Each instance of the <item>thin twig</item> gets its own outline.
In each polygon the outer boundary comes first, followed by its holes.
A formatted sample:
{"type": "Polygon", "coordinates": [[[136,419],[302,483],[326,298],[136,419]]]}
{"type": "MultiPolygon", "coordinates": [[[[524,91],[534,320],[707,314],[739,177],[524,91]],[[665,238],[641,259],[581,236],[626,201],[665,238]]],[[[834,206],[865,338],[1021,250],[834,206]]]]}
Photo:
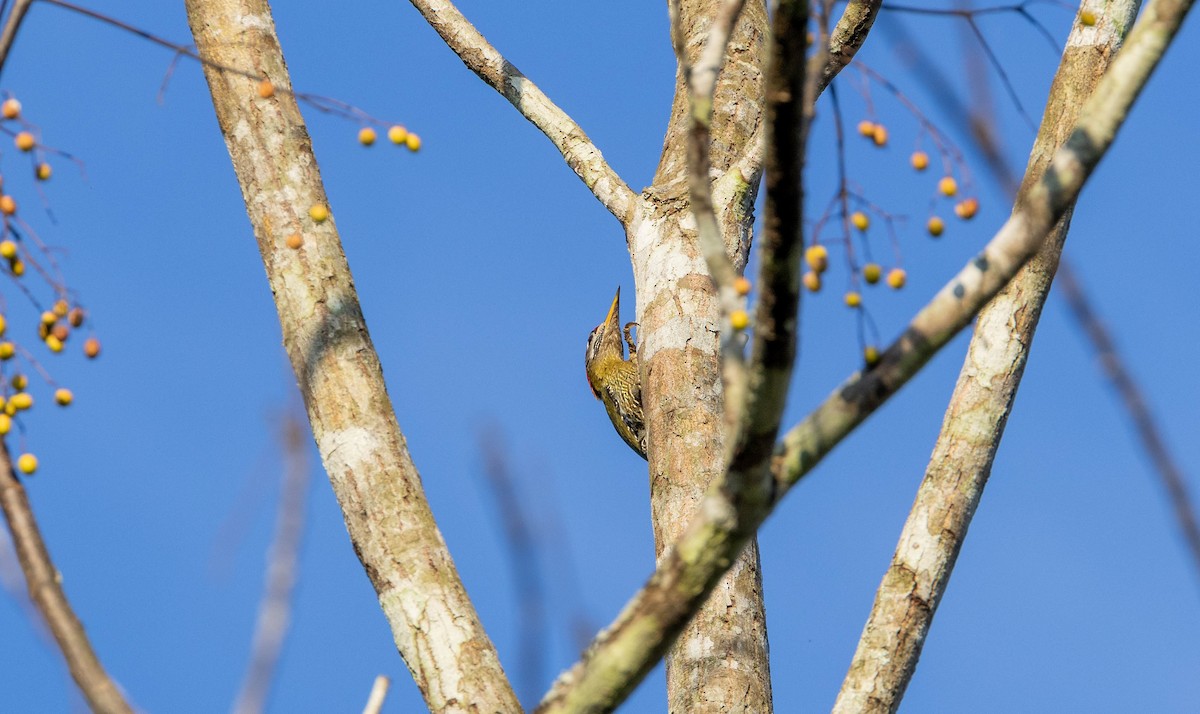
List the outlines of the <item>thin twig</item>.
{"type": "Polygon", "coordinates": [[[3,29],[0,33],[0,72],[3,69],[25,16],[32,4],[33,0],[15,0],[12,8],[5,21],[3,29]]]}
{"type": "Polygon", "coordinates": [[[309,481],[309,466],[305,447],[304,426],[297,415],[290,413],[282,418],[283,473],[273,541],[270,547],[264,590],[259,607],[251,648],[251,657],[234,709],[238,714],[256,714],[265,710],[276,669],[291,622],[292,598],[298,574],[298,560],[305,522],[305,504],[309,481]]]}
{"type": "Polygon", "coordinates": [[[604,158],[582,129],[532,82],[498,52],[449,0],[411,0],[414,6],[466,66],[507,99],[527,119],[546,135],[562,154],[567,163],[603,205],[623,224],[629,220],[636,196],[604,158]]]}
{"type": "Polygon", "coordinates": [[[48,626],[64,657],[72,676],[91,708],[104,714],[131,713],[131,709],[118,686],[105,671],[92,646],[62,587],[61,575],[54,565],[42,537],[24,488],[13,472],[13,465],[6,445],[0,440],[0,503],[28,588],[30,598],[48,626]]]}
{"type": "Polygon", "coordinates": [[[368,699],[362,714],[379,714],[385,701],[390,685],[390,679],[384,675],[378,675],[374,681],[368,699]]]}

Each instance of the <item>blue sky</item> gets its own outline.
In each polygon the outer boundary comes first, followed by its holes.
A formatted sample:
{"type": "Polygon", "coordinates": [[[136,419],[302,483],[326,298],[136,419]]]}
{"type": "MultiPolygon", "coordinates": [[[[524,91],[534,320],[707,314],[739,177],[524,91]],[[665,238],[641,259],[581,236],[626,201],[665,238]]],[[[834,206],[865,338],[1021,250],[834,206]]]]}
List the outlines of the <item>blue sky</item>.
{"type": "MultiPolygon", "coordinates": [[[[198,67],[183,63],[160,106],[155,99],[171,54],[111,29],[41,4],[33,9],[0,84],[21,99],[46,141],[83,159],[87,177],[62,160],[45,190],[55,221],[49,220],[16,151],[0,156],[5,181],[86,302],[106,352],[93,364],[74,354],[44,361],[78,399],[67,411],[49,407],[49,389],[26,421],[26,443],[43,465],[27,486],[68,592],[110,671],[146,712],[211,712],[229,708],[246,663],[280,468],[272,421],[294,393],[261,263],[198,67]]],[[[407,3],[362,3],[335,13],[324,3],[278,3],[276,19],[295,85],[406,124],[425,139],[420,154],[355,144],[356,125],[309,111],[310,132],[393,401],[433,508],[472,597],[509,670],[517,673],[518,605],[478,446],[481,430],[499,424],[546,550],[552,638],[544,684],[578,656],[568,621],[608,622],[652,569],[652,547],[644,463],[615,436],[583,380],[582,349],[617,285],[634,294],[622,232],[541,135],[459,62],[407,3]]],[[[905,711],[1191,711],[1200,697],[1200,575],[1191,569],[1163,495],[1061,301],[1052,296],[988,487],[905,701],[905,711]]],[[[1200,61],[1200,32],[1193,21],[1182,33],[1079,203],[1067,249],[1141,382],[1186,473],[1200,473],[1195,267],[1200,264],[1193,209],[1200,153],[1194,68],[1200,61]]],[[[961,336],[791,494],[761,533],[777,711],[819,711],[831,706],[930,452],[966,346],[961,336]]],[[[470,2],[459,6],[486,36],[580,123],[632,188],[648,184],[660,150],[674,76],[663,6],[643,3],[470,2]]],[[[323,472],[315,468],[294,624],[276,685],[272,711],[355,711],[379,672],[394,678],[389,713],[423,709],[352,549],[323,472]]],[[[873,288],[866,301],[886,340],[991,235],[1007,215],[1001,197],[985,180],[980,217],[933,242],[913,225],[899,234],[910,285],[899,294],[873,288]]],[[[59,712],[81,708],[59,657],[14,596],[0,604],[1,710],[59,712]]],[[[805,303],[801,357],[785,423],[795,423],[859,363],[854,321],[838,297],[845,274],[835,251],[828,289],[805,303]]],[[[917,126],[878,91],[873,96],[892,133],[885,151],[849,142],[849,173],[880,206],[923,220],[932,188],[904,166],[917,126]]],[[[1037,115],[1059,56],[1026,23],[995,17],[983,24],[1027,106],[1037,115]]],[[[106,8],[123,19],[185,43],[189,38],[181,4],[126,0],[106,8]]],[[[961,83],[961,29],[951,21],[905,17],[905,24],[961,83]]],[[[823,206],[836,185],[828,106],[814,131],[809,179],[813,207],[823,206]]],[[[919,78],[906,73],[881,32],[862,55],[938,118],[919,78]]],[[[997,114],[1011,160],[1022,166],[1033,136],[996,88],[997,114]]],[[[32,335],[36,313],[6,284],[9,330],[32,335]]],[[[629,713],[662,711],[662,677],[657,671],[625,708],[629,713]]],[[[1043,6],[1035,11],[1060,39],[1073,19],[1069,11],[1043,6]]],[[[841,99],[849,122],[862,117],[862,103],[846,84],[841,99]]]]}

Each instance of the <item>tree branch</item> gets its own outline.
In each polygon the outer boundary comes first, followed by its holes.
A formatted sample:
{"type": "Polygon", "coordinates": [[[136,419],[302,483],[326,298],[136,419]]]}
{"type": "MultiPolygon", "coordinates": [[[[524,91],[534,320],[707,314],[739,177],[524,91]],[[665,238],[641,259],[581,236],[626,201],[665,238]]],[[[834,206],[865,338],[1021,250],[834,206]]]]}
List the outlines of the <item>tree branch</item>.
{"type": "Polygon", "coordinates": [[[379,360],[370,339],[334,222],[313,217],[310,206],[327,211],[327,199],[304,124],[293,95],[283,90],[266,99],[256,94],[257,83],[223,71],[214,65],[251,68],[285,90],[291,85],[266,0],[187,0],[188,19],[202,58],[217,117],[233,162],[279,314],[285,349],[295,371],[321,458],[342,511],[353,546],[377,594],[397,646],[431,711],[520,711],[520,707],[465,590],[432,515],[387,394],[379,360]],[[303,236],[299,248],[289,248],[285,239],[293,233],[303,236]]]}
{"type": "MultiPolygon", "coordinates": [[[[1035,256],[981,312],[935,449],[891,563],[876,596],[875,602],[833,710],[839,714],[896,711],[913,674],[927,635],[988,478],[1027,360],[1037,324],[1055,274],[1070,220],[1069,209],[1035,256]]],[[[1079,108],[1093,91],[1141,4],[1135,0],[1101,6],[1101,0],[1085,0],[1085,8],[1107,14],[1100,28],[1077,25],[1071,33],[1051,89],[1042,125],[1030,156],[1024,187],[1016,202],[1020,207],[1077,119],[1079,108]]]]}
{"type": "Polygon", "coordinates": [[[5,21],[3,28],[0,32],[0,72],[3,69],[25,16],[32,4],[33,0],[15,0],[14,4],[5,21]]]}
{"type": "Polygon", "coordinates": [[[411,0],[413,5],[467,67],[507,99],[527,119],[546,135],[561,153],[570,167],[583,181],[600,202],[623,224],[628,222],[636,196],[604,158],[599,150],[576,123],[532,82],[498,52],[449,0],[411,0]]]}
{"type": "Polygon", "coordinates": [[[54,565],[42,537],[24,488],[13,472],[11,459],[5,443],[0,439],[0,502],[18,559],[27,584],[30,598],[46,623],[66,661],[69,671],[93,711],[105,714],[131,713],[132,709],[126,701],[120,689],[104,669],[88,639],[83,626],[71,606],[62,587],[60,574],[54,565]]]}

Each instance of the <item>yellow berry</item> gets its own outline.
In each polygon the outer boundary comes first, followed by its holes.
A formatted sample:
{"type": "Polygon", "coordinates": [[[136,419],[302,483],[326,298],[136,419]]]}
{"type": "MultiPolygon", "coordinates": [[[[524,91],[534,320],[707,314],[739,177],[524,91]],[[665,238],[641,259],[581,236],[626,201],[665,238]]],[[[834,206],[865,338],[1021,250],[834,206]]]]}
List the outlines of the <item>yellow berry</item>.
{"type": "Polygon", "coordinates": [[[876,125],[872,122],[868,120],[861,120],[857,127],[858,132],[863,136],[869,138],[874,138],[876,125]]]}
{"type": "Polygon", "coordinates": [[[3,405],[3,414],[11,417],[15,415],[17,410],[13,405],[11,401],[9,401],[3,405]]]}
{"type": "Polygon", "coordinates": [[[882,147],[886,145],[888,140],[888,133],[886,129],[882,124],[878,124],[874,128],[872,139],[876,146],[882,147]]]}
{"type": "Polygon", "coordinates": [[[934,237],[938,237],[941,236],[945,228],[945,223],[940,217],[934,216],[927,221],[927,229],[930,235],[934,237]]]}
{"type": "Polygon", "coordinates": [[[824,245],[817,244],[806,249],[805,254],[805,259],[810,268],[816,273],[822,273],[828,268],[828,252],[824,245]]]}
{"type": "Polygon", "coordinates": [[[310,218],[317,223],[321,223],[327,220],[330,214],[328,208],[321,204],[314,204],[309,210],[310,218]]]}
{"type": "Polygon", "coordinates": [[[273,96],[275,92],[275,86],[268,80],[264,79],[257,85],[257,92],[260,97],[265,99],[273,96]]]}
{"type": "Polygon", "coordinates": [[[864,213],[862,211],[853,213],[850,217],[851,222],[854,226],[856,228],[861,231],[865,231],[868,229],[870,222],[868,216],[864,213]]]}
{"type": "Polygon", "coordinates": [[[53,313],[58,317],[64,317],[68,314],[70,307],[68,302],[64,299],[60,299],[55,301],[52,307],[53,313]]]}
{"type": "Polygon", "coordinates": [[[32,134],[26,131],[22,131],[15,135],[14,140],[14,144],[20,151],[27,152],[32,150],[36,146],[36,141],[32,134]]]}
{"type": "Polygon", "coordinates": [[[814,293],[820,291],[822,285],[822,281],[819,273],[812,271],[808,271],[803,276],[802,281],[805,287],[810,291],[814,293]]]}
{"type": "Polygon", "coordinates": [[[18,392],[12,396],[9,402],[15,410],[26,410],[32,408],[33,404],[33,396],[26,392],[18,392]]]}
{"type": "Polygon", "coordinates": [[[60,388],[55,391],[55,400],[59,405],[66,406],[72,403],[73,399],[73,393],[68,389],[64,388],[60,388]]]}
{"type": "Polygon", "coordinates": [[[15,374],[11,379],[12,388],[18,391],[22,390],[28,385],[28,378],[22,374],[15,374]]]}
{"type": "Polygon", "coordinates": [[[399,125],[395,125],[390,127],[387,133],[389,140],[398,145],[406,144],[408,133],[405,127],[399,125]]]}
{"type": "Polygon", "coordinates": [[[0,115],[2,115],[4,119],[15,119],[20,115],[21,109],[21,104],[16,98],[8,98],[0,106],[0,115]]]}
{"type": "Polygon", "coordinates": [[[739,331],[746,329],[749,324],[749,318],[747,312],[744,310],[735,310],[730,315],[730,322],[733,329],[739,331]]]}
{"type": "Polygon", "coordinates": [[[929,157],[925,152],[917,150],[910,156],[910,161],[913,168],[918,171],[924,171],[929,165],[929,157]]]}
{"type": "Polygon", "coordinates": [[[873,346],[869,346],[864,349],[864,360],[868,367],[872,367],[879,363],[880,359],[880,354],[877,348],[873,346]]]}
{"type": "Polygon", "coordinates": [[[25,453],[20,455],[17,461],[17,468],[23,473],[27,475],[31,475],[37,470],[38,464],[38,459],[33,454],[25,453]]]}
{"type": "Polygon", "coordinates": [[[35,169],[35,176],[37,180],[44,181],[49,180],[52,174],[52,167],[46,163],[39,163],[35,169]]]}
{"type": "Polygon", "coordinates": [[[8,414],[0,413],[0,436],[6,435],[10,432],[12,424],[12,418],[8,414]]]}
{"type": "Polygon", "coordinates": [[[957,203],[954,209],[957,216],[964,220],[969,220],[976,215],[980,204],[976,198],[967,198],[957,203]]]}
{"type": "MultiPolygon", "coordinates": [[[[1082,25],[1090,27],[1095,25],[1097,20],[1095,13],[1090,10],[1082,10],[1079,15],[1079,20],[1082,25]]],[[[15,101],[14,99],[9,101],[15,101]]]]}
{"type": "Polygon", "coordinates": [[[945,176],[938,182],[938,189],[944,196],[954,196],[957,192],[958,188],[957,181],[951,176],[945,176]]]}
{"type": "Polygon", "coordinates": [[[734,288],[738,295],[743,296],[747,295],[751,290],[752,286],[751,281],[743,276],[739,276],[735,281],[734,288]]]}
{"type": "Polygon", "coordinates": [[[90,337],[85,342],[83,347],[86,357],[93,359],[97,357],[100,353],[101,349],[100,343],[98,339],[94,337],[90,337]]]}
{"type": "Polygon", "coordinates": [[[862,274],[865,281],[869,284],[877,284],[882,275],[882,269],[880,265],[876,263],[868,263],[863,267],[862,274]]]}
{"type": "Polygon", "coordinates": [[[370,146],[374,144],[377,138],[377,134],[376,130],[370,127],[363,127],[358,134],[358,139],[361,144],[365,146],[370,146]]]}
{"type": "Polygon", "coordinates": [[[906,279],[906,272],[900,268],[893,268],[888,274],[886,279],[889,286],[895,289],[900,289],[905,285],[906,279]]]}
{"type": "Polygon", "coordinates": [[[11,260],[17,256],[18,250],[16,243],[10,240],[0,241],[0,257],[11,260]]]}
{"type": "Polygon", "coordinates": [[[857,308],[861,306],[862,302],[861,294],[856,291],[848,291],[844,297],[845,304],[849,307],[853,308],[857,308]]]}
{"type": "Polygon", "coordinates": [[[14,215],[17,209],[15,200],[10,195],[0,196],[0,213],[9,216],[14,215]]]}
{"type": "Polygon", "coordinates": [[[64,347],[62,340],[52,333],[44,338],[45,343],[52,352],[58,353],[62,351],[64,347]]]}
{"type": "Polygon", "coordinates": [[[6,329],[6,318],[0,313],[0,336],[4,333],[6,329]]]}
{"type": "Polygon", "coordinates": [[[408,149],[413,152],[417,152],[421,147],[421,140],[419,135],[409,132],[405,140],[405,144],[408,149]]]}
{"type": "Polygon", "coordinates": [[[0,342],[0,360],[7,360],[12,358],[15,354],[15,347],[13,343],[5,341],[6,342],[0,342]]]}
{"type": "Polygon", "coordinates": [[[26,268],[24,262],[18,259],[12,262],[10,268],[13,275],[18,277],[22,276],[25,272],[26,268]]]}
{"type": "Polygon", "coordinates": [[[52,311],[48,310],[41,313],[41,322],[48,325],[52,324],[57,321],[58,316],[52,311]]]}

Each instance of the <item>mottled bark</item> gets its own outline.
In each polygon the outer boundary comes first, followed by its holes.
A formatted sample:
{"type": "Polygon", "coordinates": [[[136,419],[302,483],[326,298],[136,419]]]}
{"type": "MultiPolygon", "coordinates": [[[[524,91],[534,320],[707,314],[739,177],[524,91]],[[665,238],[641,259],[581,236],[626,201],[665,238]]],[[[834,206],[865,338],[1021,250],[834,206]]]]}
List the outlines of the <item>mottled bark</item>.
{"type": "MultiPolygon", "coordinates": [[[[834,709],[838,714],[896,711],[914,672],[930,626],[988,478],[1027,360],[1037,323],[1054,277],[1071,218],[1069,208],[1036,254],[980,313],[973,337],[923,481],[888,570],[885,575],[834,709]]],[[[1068,40],[1017,200],[1016,211],[1028,200],[1028,194],[1044,174],[1054,154],[1071,133],[1081,107],[1094,90],[1141,4],[1135,0],[1106,4],[1099,0],[1085,0],[1082,8],[1096,13],[1101,20],[1095,28],[1077,25],[1068,40]]]]}
{"type": "MultiPolygon", "coordinates": [[[[661,556],[696,512],[707,487],[725,469],[724,422],[721,383],[719,332],[720,309],[715,288],[696,238],[696,225],[688,198],[686,141],[690,118],[687,90],[680,73],[662,155],[656,174],[626,232],[638,291],[638,319],[644,340],[638,351],[642,367],[644,412],[649,429],[649,464],[656,553],[661,556]]],[[[672,712],[770,712],[771,706],[768,650],[757,545],[751,542],[667,654],[668,710],[672,712]]],[[[732,37],[714,98],[710,150],[713,179],[719,181],[755,143],[751,140],[762,124],[763,82],[767,21],[764,2],[747,1],[732,37]]],[[[723,197],[719,213],[729,258],[739,270],[745,265],[753,219],[750,209],[757,189],[757,180],[723,197]]],[[[690,61],[696,61],[709,34],[709,27],[721,4],[712,0],[681,2],[678,31],[690,61]]]]}
{"type": "Polygon", "coordinates": [[[311,145],[295,100],[266,0],[187,0],[190,26],[203,59],[217,117],[233,162],[279,314],[284,345],[299,382],[318,449],[342,511],[352,543],[376,591],[397,646],[432,712],[515,712],[521,709],[466,593],[431,514],[386,391],[378,357],[373,348],[333,220],[318,222],[309,217],[309,206],[328,204],[311,145]],[[232,67],[269,79],[278,89],[269,99],[256,94],[256,81],[218,67],[232,67]],[[297,250],[286,246],[287,235],[300,233],[303,243],[297,250]]]}

